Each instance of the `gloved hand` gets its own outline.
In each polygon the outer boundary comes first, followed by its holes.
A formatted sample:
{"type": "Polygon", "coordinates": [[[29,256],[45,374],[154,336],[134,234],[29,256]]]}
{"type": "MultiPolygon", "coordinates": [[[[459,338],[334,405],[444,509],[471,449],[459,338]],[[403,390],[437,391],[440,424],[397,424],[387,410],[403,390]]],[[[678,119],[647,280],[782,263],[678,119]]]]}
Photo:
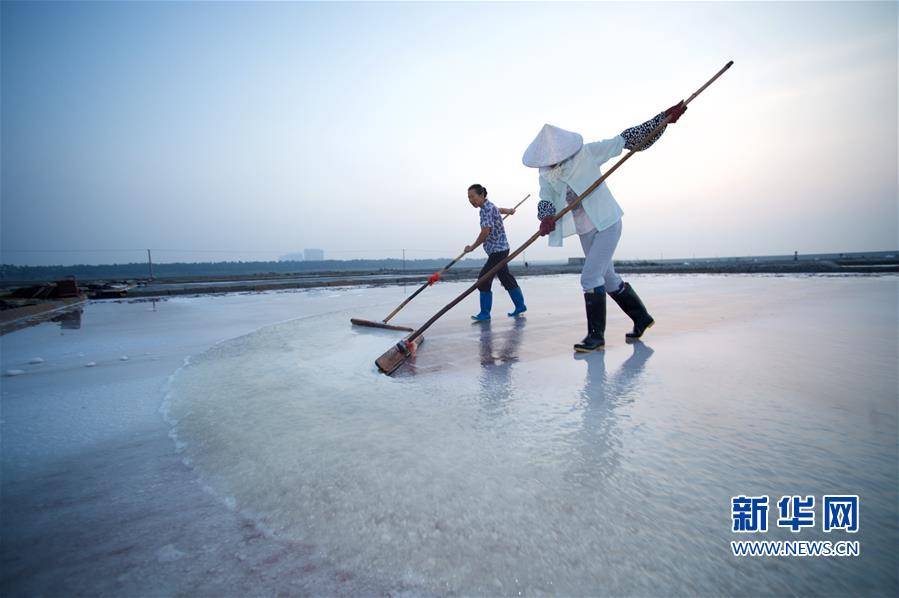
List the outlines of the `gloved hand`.
{"type": "Polygon", "coordinates": [[[555,224],[554,217],[549,215],[544,217],[541,221],[539,229],[540,235],[544,236],[555,230],[555,224]]]}
{"type": "Polygon", "coordinates": [[[429,284],[429,286],[432,285],[440,280],[440,272],[438,271],[431,275],[428,280],[429,284]]]}
{"type": "Polygon", "coordinates": [[[687,106],[685,105],[683,99],[679,103],[667,109],[666,109],[664,113],[666,117],[670,117],[668,121],[669,124],[676,123],[677,121],[683,114],[687,110],[687,106]]]}

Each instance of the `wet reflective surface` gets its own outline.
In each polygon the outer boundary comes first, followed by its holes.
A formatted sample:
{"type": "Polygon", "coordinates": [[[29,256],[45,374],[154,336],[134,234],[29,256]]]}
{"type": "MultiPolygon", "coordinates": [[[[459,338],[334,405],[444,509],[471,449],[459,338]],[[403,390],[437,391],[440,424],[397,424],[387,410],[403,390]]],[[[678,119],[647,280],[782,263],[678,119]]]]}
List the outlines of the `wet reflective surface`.
{"type": "MultiPolygon", "coordinates": [[[[64,332],[54,323],[2,337],[3,369],[22,368],[24,375],[3,378],[3,590],[34,593],[198,593],[555,595],[764,594],[895,595],[897,590],[897,277],[631,277],[658,323],[641,343],[625,344],[626,318],[610,302],[606,352],[576,355],[570,347],[586,332],[576,275],[521,279],[530,312],[522,319],[505,318],[508,298],[497,286],[493,322],[471,324],[477,298],[467,300],[429,330],[417,354],[391,378],[377,373],[373,361],[403,334],[348,326],[349,317],[380,319],[402,300],[401,290],[375,289],[188,299],[149,304],[90,304],[78,329],[64,332]],[[758,539],[859,540],[862,554],[856,558],[734,558],[730,497],[756,495],[859,494],[862,512],[858,534],[822,533],[820,524],[797,534],[775,527],[758,539]]],[[[441,283],[396,316],[398,324],[420,324],[466,287],[441,283]]]]}
{"type": "MultiPolygon", "coordinates": [[[[624,344],[625,323],[618,313],[610,322],[606,352],[574,355],[570,346],[581,334],[576,312],[533,309],[526,318],[469,324],[463,312],[434,327],[414,358],[392,380],[358,364],[362,356],[377,356],[395,335],[341,330],[329,317],[285,323],[221,345],[195,359],[175,380],[171,413],[186,456],[226,503],[247,511],[273,536],[315,545],[341,566],[386,583],[385,590],[469,594],[518,593],[605,594],[708,593],[814,593],[896,588],[896,279],[850,283],[829,279],[696,279],[690,280],[690,295],[656,297],[658,326],[640,343],[624,344]],[[774,495],[852,493],[863,497],[866,524],[859,535],[863,555],[856,559],[736,559],[730,552],[731,530],[730,497],[749,493],[774,495]],[[678,318],[681,330],[669,331],[663,323],[678,318]]],[[[529,305],[551,304],[552,281],[531,282],[529,305]]],[[[819,526],[796,537],[774,527],[766,539],[826,539],[819,526]]]]}
{"type": "Polygon", "coordinates": [[[53,317],[50,321],[59,323],[60,329],[65,330],[80,330],[83,311],[83,307],[77,307],[72,309],[64,311],[58,315],[53,317]]]}

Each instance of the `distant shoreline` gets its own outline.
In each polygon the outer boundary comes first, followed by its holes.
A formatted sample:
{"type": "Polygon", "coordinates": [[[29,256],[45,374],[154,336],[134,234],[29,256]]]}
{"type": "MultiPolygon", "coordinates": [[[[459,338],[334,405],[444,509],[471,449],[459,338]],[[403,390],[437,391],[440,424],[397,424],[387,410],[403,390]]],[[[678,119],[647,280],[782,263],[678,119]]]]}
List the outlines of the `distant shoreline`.
{"type": "MultiPolygon", "coordinates": [[[[406,284],[418,286],[425,283],[434,270],[419,269],[402,271],[316,272],[304,276],[290,275],[278,276],[210,277],[195,279],[163,279],[142,282],[127,292],[129,297],[144,297],[233,292],[248,292],[286,289],[369,285],[380,286],[406,284]]],[[[899,273],[899,260],[878,258],[865,260],[767,261],[713,261],[706,263],[699,261],[672,263],[645,261],[629,261],[615,262],[616,271],[625,274],[821,274],[899,273]]],[[[580,274],[581,264],[576,261],[567,264],[523,266],[517,265],[510,267],[511,272],[517,277],[569,274],[580,274]]],[[[479,268],[452,268],[441,276],[442,281],[455,281],[476,280],[479,268]]]]}
{"type": "MultiPolygon", "coordinates": [[[[402,270],[323,271],[319,272],[230,276],[171,277],[154,279],[118,279],[111,281],[77,281],[83,296],[69,299],[26,299],[12,300],[7,294],[0,316],[0,335],[37,323],[60,313],[81,309],[81,304],[88,299],[143,299],[190,295],[257,292],[328,287],[410,285],[417,287],[425,283],[435,270],[418,268],[402,270]]],[[[710,275],[756,274],[794,275],[799,274],[873,274],[882,275],[899,274],[899,252],[879,252],[875,254],[841,254],[798,257],[778,256],[767,258],[720,258],[695,260],[617,261],[614,268],[621,274],[710,275]]],[[[582,259],[573,258],[566,264],[514,265],[509,269],[518,277],[570,274],[580,274],[582,259]]],[[[480,267],[457,267],[441,275],[442,281],[475,281],[480,267]]],[[[47,291],[56,285],[45,281],[1,281],[0,286],[10,293],[15,289],[35,289],[47,291]]],[[[34,295],[48,296],[46,292],[34,295]]]]}
{"type": "MultiPolygon", "coordinates": [[[[210,282],[319,277],[345,275],[355,278],[361,275],[378,276],[386,278],[438,271],[452,260],[448,257],[429,259],[369,259],[302,261],[241,261],[102,264],[98,265],[81,265],[21,266],[0,263],[0,288],[8,288],[75,277],[79,283],[104,282],[177,282],[200,281],[210,282]]],[[[690,272],[710,272],[757,271],[761,268],[787,268],[791,271],[844,271],[848,267],[865,268],[899,266],[899,250],[880,251],[753,256],[658,259],[616,260],[616,268],[675,273],[690,272]]],[[[566,261],[531,260],[526,270],[561,269],[566,272],[569,266],[578,267],[584,258],[570,258],[566,261]]],[[[455,264],[453,271],[481,268],[486,259],[479,257],[467,257],[455,264]]],[[[528,261],[519,256],[511,263],[510,268],[523,268],[528,261]]]]}
{"type": "MultiPolygon", "coordinates": [[[[169,296],[174,295],[259,291],[284,289],[368,285],[423,284],[432,273],[442,269],[449,260],[431,260],[409,261],[406,268],[345,268],[360,263],[356,260],[344,262],[319,262],[323,266],[337,263],[343,267],[315,270],[313,263],[305,263],[307,271],[272,272],[272,263],[284,267],[289,264],[258,262],[259,272],[230,273],[215,271],[232,263],[210,264],[209,268],[214,273],[179,276],[157,276],[151,280],[146,276],[108,276],[100,278],[77,277],[77,282],[83,293],[92,298],[169,296]]],[[[615,262],[616,271],[625,274],[692,274],[887,273],[899,273],[899,251],[717,258],[650,260],[619,260],[615,262]]],[[[509,267],[516,276],[535,276],[580,273],[584,258],[570,258],[567,264],[532,263],[525,267],[518,259],[509,267]]],[[[442,275],[443,280],[475,280],[483,260],[464,260],[442,275]]],[[[36,278],[28,280],[10,280],[0,280],[0,288],[7,290],[31,286],[52,284],[53,278],[36,278]]],[[[67,268],[54,268],[53,273],[62,274],[67,268]]],[[[249,267],[253,265],[241,262],[240,266],[249,267]]],[[[201,270],[204,264],[193,264],[201,270]]],[[[164,264],[159,264],[159,270],[164,271],[164,264]]]]}

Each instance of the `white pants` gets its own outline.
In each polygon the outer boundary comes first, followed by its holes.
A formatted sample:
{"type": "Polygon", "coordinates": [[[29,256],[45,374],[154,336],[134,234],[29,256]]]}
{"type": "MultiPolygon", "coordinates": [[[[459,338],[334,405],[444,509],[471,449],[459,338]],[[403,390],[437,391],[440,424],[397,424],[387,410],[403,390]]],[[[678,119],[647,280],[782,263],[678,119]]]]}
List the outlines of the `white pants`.
{"type": "Polygon", "coordinates": [[[623,283],[621,277],[615,272],[613,264],[613,255],[621,235],[622,227],[621,219],[613,225],[601,231],[594,230],[579,236],[585,255],[585,262],[581,275],[581,284],[584,292],[592,291],[597,287],[603,286],[606,293],[612,293],[618,291],[623,283]]]}

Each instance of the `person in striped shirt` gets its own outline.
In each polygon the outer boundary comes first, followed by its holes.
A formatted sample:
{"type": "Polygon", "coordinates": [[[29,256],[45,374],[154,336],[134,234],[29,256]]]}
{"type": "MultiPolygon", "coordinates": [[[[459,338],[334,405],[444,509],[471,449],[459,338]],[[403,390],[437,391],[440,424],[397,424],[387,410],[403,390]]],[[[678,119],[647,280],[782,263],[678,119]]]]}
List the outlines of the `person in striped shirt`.
{"type": "MultiPolygon", "coordinates": [[[[475,241],[464,248],[465,253],[469,253],[483,243],[484,249],[488,256],[487,261],[479,273],[478,279],[508,256],[510,248],[505,232],[501,214],[515,214],[514,208],[499,208],[487,199],[487,189],[478,183],[468,188],[468,199],[472,206],[480,209],[480,222],[481,230],[475,241]]],[[[504,265],[496,274],[513,301],[514,309],[508,316],[517,317],[527,310],[522,292],[516,280],[509,270],[508,265],[504,265]]],[[[480,312],[471,318],[476,321],[489,320],[492,306],[492,288],[493,274],[478,286],[480,298],[480,312]]]]}

